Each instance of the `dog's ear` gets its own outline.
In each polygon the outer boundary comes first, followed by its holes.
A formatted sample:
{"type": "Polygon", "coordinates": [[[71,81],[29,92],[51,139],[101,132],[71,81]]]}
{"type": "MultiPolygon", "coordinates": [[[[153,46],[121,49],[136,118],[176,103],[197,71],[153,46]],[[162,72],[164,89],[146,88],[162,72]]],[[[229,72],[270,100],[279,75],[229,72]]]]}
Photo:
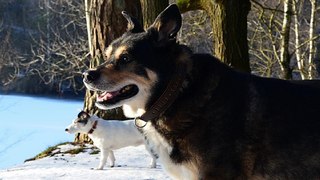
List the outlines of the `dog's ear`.
{"type": "Polygon", "coordinates": [[[82,119],[86,119],[90,118],[90,115],[87,113],[83,111],[82,111],[78,114],[78,118],[82,119]]]}
{"type": "Polygon", "coordinates": [[[125,17],[128,22],[127,27],[127,31],[128,31],[132,33],[136,33],[143,32],[144,30],[143,28],[137,19],[133,17],[128,14],[127,13],[126,11],[122,11],[122,15],[125,17]]]}
{"type": "Polygon", "coordinates": [[[157,41],[160,42],[165,42],[173,40],[175,40],[177,34],[181,27],[182,21],[181,13],[180,12],[176,4],[173,4],[169,6],[158,15],[154,22],[149,28],[149,30],[154,30],[158,33],[158,37],[157,41]]]}

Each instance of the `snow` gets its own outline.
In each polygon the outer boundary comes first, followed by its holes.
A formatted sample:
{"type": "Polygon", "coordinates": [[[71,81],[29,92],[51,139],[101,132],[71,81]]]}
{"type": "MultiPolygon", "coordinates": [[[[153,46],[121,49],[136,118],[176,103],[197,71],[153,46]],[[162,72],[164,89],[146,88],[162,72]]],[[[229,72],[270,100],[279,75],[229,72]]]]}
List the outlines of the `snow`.
{"type": "Polygon", "coordinates": [[[116,162],[115,167],[111,168],[107,163],[103,170],[95,170],[99,163],[100,154],[89,154],[96,149],[92,149],[92,145],[86,145],[84,152],[72,155],[73,154],[63,153],[69,150],[78,148],[80,147],[69,144],[58,146],[58,147],[53,156],[43,158],[38,160],[26,162],[26,163],[4,170],[0,170],[0,180],[14,179],[21,180],[35,180],[39,179],[44,180],[68,179],[72,180],[87,179],[101,180],[99,179],[124,180],[159,180],[163,180],[170,179],[164,172],[159,164],[157,164],[157,168],[150,168],[149,166],[151,159],[144,146],[132,147],[128,147],[117,150],[114,151],[116,162]]]}

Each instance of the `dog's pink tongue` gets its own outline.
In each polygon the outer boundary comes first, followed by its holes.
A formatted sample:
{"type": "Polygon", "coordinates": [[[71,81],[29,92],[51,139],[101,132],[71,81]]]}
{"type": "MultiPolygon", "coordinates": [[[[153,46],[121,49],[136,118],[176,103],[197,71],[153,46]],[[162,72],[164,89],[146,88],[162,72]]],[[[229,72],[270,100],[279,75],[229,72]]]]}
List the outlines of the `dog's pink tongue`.
{"type": "Polygon", "coordinates": [[[113,98],[114,97],[119,94],[119,91],[114,91],[116,92],[105,92],[100,95],[97,96],[97,100],[98,102],[105,101],[106,101],[113,98]]]}

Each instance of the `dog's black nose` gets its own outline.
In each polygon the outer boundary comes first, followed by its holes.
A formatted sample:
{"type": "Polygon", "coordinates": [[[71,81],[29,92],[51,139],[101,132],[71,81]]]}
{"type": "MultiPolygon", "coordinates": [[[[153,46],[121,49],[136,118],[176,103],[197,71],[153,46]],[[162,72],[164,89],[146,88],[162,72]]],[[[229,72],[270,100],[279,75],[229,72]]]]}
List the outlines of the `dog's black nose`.
{"type": "Polygon", "coordinates": [[[100,75],[100,73],[96,70],[89,70],[83,73],[83,78],[89,82],[92,82],[98,79],[100,75]]]}
{"type": "Polygon", "coordinates": [[[65,131],[67,132],[68,130],[66,127],[65,131]]]}

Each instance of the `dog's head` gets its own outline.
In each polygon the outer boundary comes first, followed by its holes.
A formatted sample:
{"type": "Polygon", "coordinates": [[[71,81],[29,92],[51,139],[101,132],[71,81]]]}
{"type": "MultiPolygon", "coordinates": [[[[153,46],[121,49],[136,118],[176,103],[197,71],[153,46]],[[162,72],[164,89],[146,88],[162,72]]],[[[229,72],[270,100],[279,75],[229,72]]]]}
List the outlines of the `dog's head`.
{"type": "Polygon", "coordinates": [[[73,120],[72,124],[69,125],[65,130],[66,132],[71,134],[78,133],[88,133],[92,127],[93,121],[89,118],[91,118],[89,114],[83,111],[81,111],[78,115],[78,117],[74,120],[73,120]]]}
{"type": "Polygon", "coordinates": [[[162,90],[157,90],[165,87],[168,80],[169,80],[177,65],[176,59],[179,55],[179,46],[176,40],[176,35],[181,26],[181,15],[176,5],[171,5],[161,12],[152,25],[145,31],[135,18],[132,17],[125,12],[122,13],[128,22],[127,32],[121,37],[112,42],[105,51],[106,61],[95,69],[90,69],[83,74],[83,81],[85,85],[89,90],[97,92],[96,106],[102,109],[110,109],[124,105],[125,115],[129,117],[140,115],[144,112],[146,107],[156,92],[162,90]]]}

